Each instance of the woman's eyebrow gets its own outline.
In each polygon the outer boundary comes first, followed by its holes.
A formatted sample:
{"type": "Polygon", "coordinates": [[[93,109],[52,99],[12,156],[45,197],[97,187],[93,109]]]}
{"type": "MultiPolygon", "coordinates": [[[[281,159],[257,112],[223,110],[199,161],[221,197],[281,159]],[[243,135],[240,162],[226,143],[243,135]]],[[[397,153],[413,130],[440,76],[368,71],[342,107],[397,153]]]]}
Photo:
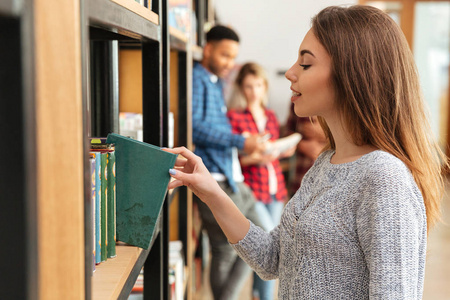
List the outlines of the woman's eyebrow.
{"type": "Polygon", "coordinates": [[[316,56],[309,50],[305,49],[300,51],[300,56],[302,56],[306,54],[309,54],[314,57],[316,56]]]}

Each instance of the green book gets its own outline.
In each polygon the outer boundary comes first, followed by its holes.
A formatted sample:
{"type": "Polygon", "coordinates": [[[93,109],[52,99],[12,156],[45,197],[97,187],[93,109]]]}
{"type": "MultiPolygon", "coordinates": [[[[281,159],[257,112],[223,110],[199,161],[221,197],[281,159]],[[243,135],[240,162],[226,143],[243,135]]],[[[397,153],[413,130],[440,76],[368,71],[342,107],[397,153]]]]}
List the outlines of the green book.
{"type": "Polygon", "coordinates": [[[115,176],[115,151],[108,151],[107,154],[107,175],[108,173],[107,182],[108,186],[107,201],[107,255],[108,259],[116,256],[116,209],[115,176]]]}
{"type": "Polygon", "coordinates": [[[158,147],[115,134],[108,134],[107,143],[115,144],[116,174],[116,224],[117,240],[145,249],[149,248],[167,191],[167,187],[170,180],[169,169],[174,167],[177,155],[163,151],[158,147]]]}
{"type": "Polygon", "coordinates": [[[100,213],[101,247],[101,261],[107,261],[107,196],[108,192],[107,183],[107,153],[102,151],[101,156],[101,194],[100,213]]]}

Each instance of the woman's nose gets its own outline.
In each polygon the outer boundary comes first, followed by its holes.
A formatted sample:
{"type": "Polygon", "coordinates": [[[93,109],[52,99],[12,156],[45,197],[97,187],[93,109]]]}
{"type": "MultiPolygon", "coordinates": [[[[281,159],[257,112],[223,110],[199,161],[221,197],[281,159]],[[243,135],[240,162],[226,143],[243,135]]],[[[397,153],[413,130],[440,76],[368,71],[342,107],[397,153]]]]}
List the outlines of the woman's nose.
{"type": "Polygon", "coordinates": [[[293,70],[293,65],[289,70],[285,72],[285,78],[290,81],[292,82],[296,80],[296,76],[294,74],[292,68],[293,70]]]}

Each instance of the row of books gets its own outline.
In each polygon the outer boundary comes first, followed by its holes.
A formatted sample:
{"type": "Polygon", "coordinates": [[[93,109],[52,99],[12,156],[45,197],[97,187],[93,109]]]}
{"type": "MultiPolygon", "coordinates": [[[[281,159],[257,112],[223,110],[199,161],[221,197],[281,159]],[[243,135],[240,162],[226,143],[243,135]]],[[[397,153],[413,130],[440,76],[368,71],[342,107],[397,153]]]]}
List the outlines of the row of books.
{"type": "Polygon", "coordinates": [[[167,191],[167,187],[170,180],[169,169],[174,167],[177,155],[163,151],[159,147],[117,134],[113,133],[106,138],[91,138],[90,164],[91,180],[92,235],[94,268],[98,264],[116,256],[116,241],[120,241],[132,246],[149,249],[155,234],[161,210],[167,191]]]}
{"type": "Polygon", "coordinates": [[[95,265],[107,260],[116,256],[116,185],[115,154],[114,144],[109,144],[105,143],[106,139],[94,138],[91,140],[90,163],[91,180],[92,210],[93,250],[94,270],[95,265]]]}
{"type": "Polygon", "coordinates": [[[187,36],[192,36],[192,42],[197,45],[197,19],[194,11],[190,7],[188,0],[168,0],[168,22],[169,26],[173,27],[181,31],[187,36]]]}

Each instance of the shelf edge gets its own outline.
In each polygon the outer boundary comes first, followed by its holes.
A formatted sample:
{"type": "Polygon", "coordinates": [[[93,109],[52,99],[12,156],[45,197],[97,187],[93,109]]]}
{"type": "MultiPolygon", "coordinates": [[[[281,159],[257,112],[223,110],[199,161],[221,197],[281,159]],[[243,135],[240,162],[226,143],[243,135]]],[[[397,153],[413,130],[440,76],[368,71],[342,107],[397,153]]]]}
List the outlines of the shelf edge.
{"type": "Polygon", "coordinates": [[[159,25],[159,16],[153,12],[149,9],[140,4],[135,1],[131,0],[111,0],[111,1],[116,3],[137,14],[151,22],[155,24],[155,25],[159,25]]]}
{"type": "MultiPolygon", "coordinates": [[[[161,35],[161,29],[159,25],[138,14],[126,7],[114,1],[120,1],[118,0],[89,0],[88,3],[87,13],[88,17],[88,24],[95,27],[115,33],[131,37],[131,38],[140,40],[145,39],[160,41],[161,35]]],[[[157,15],[150,11],[148,12],[157,16],[157,15]]],[[[142,9],[147,10],[144,6],[142,9]]],[[[137,2],[136,5],[141,6],[137,2]]]]}

